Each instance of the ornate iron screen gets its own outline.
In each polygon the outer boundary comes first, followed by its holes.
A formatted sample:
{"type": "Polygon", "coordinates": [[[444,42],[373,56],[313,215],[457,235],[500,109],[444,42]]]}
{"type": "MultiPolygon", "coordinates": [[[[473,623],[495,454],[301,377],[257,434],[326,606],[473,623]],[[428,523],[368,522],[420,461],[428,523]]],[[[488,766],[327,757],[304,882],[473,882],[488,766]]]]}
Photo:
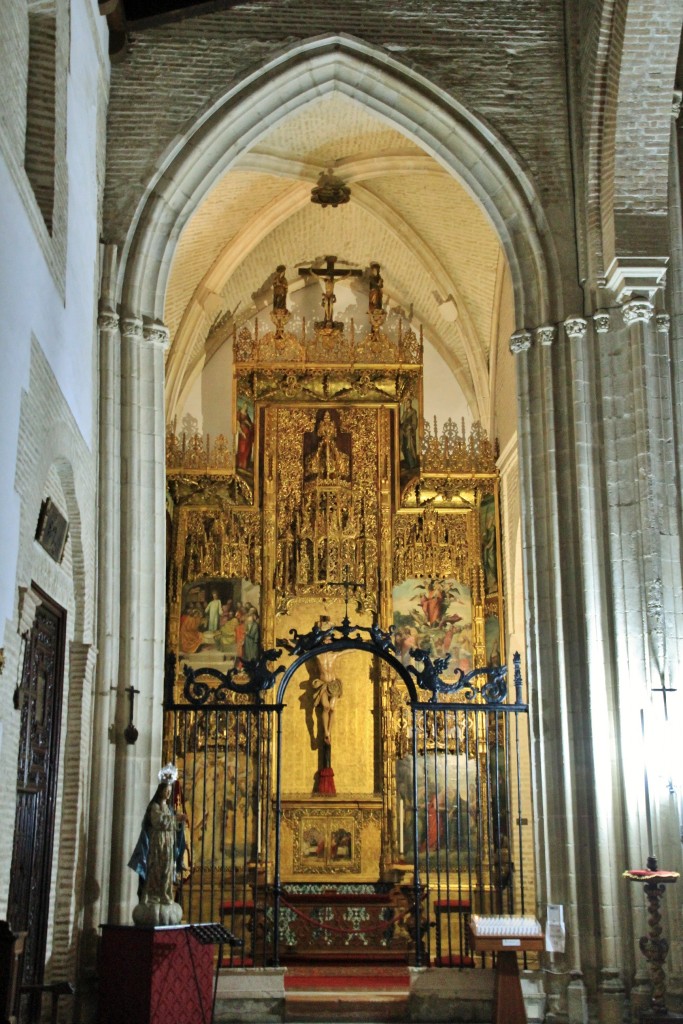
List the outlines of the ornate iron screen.
{"type": "MultiPolygon", "coordinates": [[[[174,759],[180,769],[176,800],[189,817],[185,866],[178,896],[186,921],[221,921],[240,941],[226,956],[224,966],[278,965],[281,957],[283,892],[280,857],[280,829],[282,818],[282,774],[281,719],[287,685],[299,667],[312,658],[335,651],[362,650],[384,661],[405,684],[410,726],[405,748],[396,751],[395,778],[385,780],[385,861],[389,875],[398,873],[391,913],[388,905],[384,932],[387,942],[399,927],[410,935],[413,963],[446,966],[475,966],[466,942],[469,913],[522,913],[525,909],[520,756],[528,707],[523,701],[519,657],[515,656],[513,702],[508,699],[506,666],[456,674],[456,682],[444,683],[440,675],[448,662],[418,649],[410,652],[414,663],[406,666],[396,657],[392,629],[352,626],[346,616],[341,625],[292,635],[276,650],[266,650],[258,660],[244,661],[227,672],[186,668],[182,701],[166,700],[165,757],[174,759]],[[275,665],[284,650],[294,658],[287,667],[275,665]],[[407,913],[395,912],[403,894],[407,913]],[[430,691],[430,699],[421,701],[418,690],[430,691]]],[[[313,919],[312,924],[324,929],[324,922],[313,919]]]]}

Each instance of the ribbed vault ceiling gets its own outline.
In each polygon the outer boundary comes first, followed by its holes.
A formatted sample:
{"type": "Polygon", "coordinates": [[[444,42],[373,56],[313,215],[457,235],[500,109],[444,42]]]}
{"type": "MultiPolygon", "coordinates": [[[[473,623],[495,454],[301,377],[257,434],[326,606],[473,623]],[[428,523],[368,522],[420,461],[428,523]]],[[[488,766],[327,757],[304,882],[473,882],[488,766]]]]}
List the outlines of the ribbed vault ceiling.
{"type": "Polygon", "coordinates": [[[257,145],[243,154],[213,189],[189,221],[176,248],[166,299],[165,318],[172,334],[167,366],[169,416],[176,414],[206,358],[208,331],[218,315],[231,311],[239,323],[270,302],[269,282],[276,264],[285,263],[291,290],[298,279],[297,267],[334,253],[340,261],[365,269],[375,259],[382,264],[385,306],[412,310],[415,324],[422,323],[426,336],[451,367],[476,419],[489,417],[489,366],[497,319],[504,259],[497,237],[482,210],[463,187],[409,139],[349,98],[333,93],[266,128],[257,145]],[[310,192],[321,171],[329,167],[352,188],[348,205],[324,209],[310,202],[310,192]]]}

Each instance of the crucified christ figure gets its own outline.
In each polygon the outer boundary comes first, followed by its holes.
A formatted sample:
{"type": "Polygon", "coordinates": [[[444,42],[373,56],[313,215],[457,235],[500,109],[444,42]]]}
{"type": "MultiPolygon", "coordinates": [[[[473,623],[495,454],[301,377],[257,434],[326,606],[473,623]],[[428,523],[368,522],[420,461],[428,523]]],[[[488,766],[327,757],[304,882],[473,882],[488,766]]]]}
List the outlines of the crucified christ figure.
{"type": "Polygon", "coordinates": [[[342,652],[337,651],[318,655],[316,661],[319,667],[320,676],[312,681],[315,691],[313,699],[313,708],[320,707],[323,730],[324,756],[325,767],[331,767],[331,727],[337,702],[342,695],[342,681],[334,675],[334,664],[342,652]]]}
{"type": "Polygon", "coordinates": [[[313,275],[324,281],[324,289],[321,303],[324,311],[324,318],[322,322],[316,323],[316,327],[331,328],[337,326],[333,317],[333,307],[336,300],[334,293],[335,280],[342,280],[349,277],[361,276],[363,271],[359,269],[347,268],[341,269],[335,267],[337,256],[325,256],[325,268],[305,267],[299,268],[299,274],[303,276],[313,275]]]}

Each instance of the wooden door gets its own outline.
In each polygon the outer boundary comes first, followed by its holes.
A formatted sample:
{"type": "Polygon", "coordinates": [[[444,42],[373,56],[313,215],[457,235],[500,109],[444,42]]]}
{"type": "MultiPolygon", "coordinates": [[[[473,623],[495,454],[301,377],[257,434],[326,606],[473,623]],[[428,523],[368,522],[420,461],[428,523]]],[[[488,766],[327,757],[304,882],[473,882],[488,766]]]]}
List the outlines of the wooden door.
{"type": "MultiPolygon", "coordinates": [[[[8,919],[13,930],[27,932],[21,984],[41,984],[43,976],[47,930],[54,827],[56,784],[59,758],[60,726],[63,684],[65,612],[44,596],[27,639],[19,694],[21,718],[17,773],[16,808],[8,909],[8,919]]],[[[24,1005],[21,1019],[32,1019],[33,1007],[24,1005]]]]}

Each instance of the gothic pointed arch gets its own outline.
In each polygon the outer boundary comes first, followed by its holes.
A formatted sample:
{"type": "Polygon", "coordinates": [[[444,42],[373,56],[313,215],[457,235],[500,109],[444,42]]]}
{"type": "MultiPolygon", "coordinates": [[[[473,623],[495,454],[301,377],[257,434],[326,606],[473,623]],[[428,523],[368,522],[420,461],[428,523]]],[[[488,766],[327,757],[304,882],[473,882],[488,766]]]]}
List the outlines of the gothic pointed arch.
{"type": "Polygon", "coordinates": [[[226,91],[219,99],[211,104],[167,151],[147,185],[131,221],[123,249],[119,280],[122,309],[152,322],[162,319],[165,292],[174,249],[183,227],[211,188],[241,154],[247,151],[271,125],[333,90],[360,101],[377,116],[399,129],[460,180],[484,210],[497,232],[510,264],[518,325],[557,319],[563,303],[557,255],[535,185],[511,149],[491,127],[421,75],[366,43],[345,35],[331,35],[301,42],[226,91]]]}

